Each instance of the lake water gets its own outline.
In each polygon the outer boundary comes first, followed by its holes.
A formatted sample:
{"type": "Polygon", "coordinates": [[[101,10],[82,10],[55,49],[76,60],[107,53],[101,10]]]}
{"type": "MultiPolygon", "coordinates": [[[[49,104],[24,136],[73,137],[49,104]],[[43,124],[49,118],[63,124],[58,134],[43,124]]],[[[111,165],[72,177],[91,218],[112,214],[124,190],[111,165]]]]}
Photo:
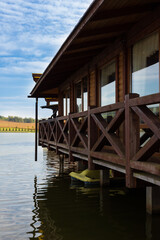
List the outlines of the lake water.
{"type": "Polygon", "coordinates": [[[34,162],[34,134],[30,133],[0,133],[0,240],[22,240],[26,239],[55,240],[113,240],[160,240],[159,234],[160,216],[151,217],[145,213],[145,192],[142,190],[132,191],[128,191],[124,188],[85,188],[82,186],[76,186],[72,185],[68,176],[69,166],[65,161],[65,174],[59,173],[59,162],[57,157],[54,152],[39,147],[38,158],[38,162],[34,162]]]}

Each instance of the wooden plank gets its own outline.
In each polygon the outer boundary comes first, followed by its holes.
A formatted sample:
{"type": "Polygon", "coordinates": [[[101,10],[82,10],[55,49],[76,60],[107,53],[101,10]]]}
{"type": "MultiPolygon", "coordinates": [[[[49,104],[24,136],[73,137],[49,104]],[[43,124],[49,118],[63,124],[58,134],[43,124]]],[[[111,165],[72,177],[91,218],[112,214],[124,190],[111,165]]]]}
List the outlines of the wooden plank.
{"type": "Polygon", "coordinates": [[[84,111],[82,112],[74,113],[70,115],[71,120],[72,119],[75,118],[86,117],[88,113],[88,111],[84,111]]]}
{"type": "Polygon", "coordinates": [[[113,18],[124,16],[128,16],[128,15],[130,16],[132,14],[140,14],[145,12],[149,12],[152,11],[155,6],[155,3],[151,3],[147,4],[144,4],[140,5],[137,7],[138,6],[127,7],[123,8],[113,9],[102,11],[94,16],[93,17],[91,21],[91,22],[95,21],[99,21],[101,20],[103,21],[108,19],[113,18]]]}
{"type": "Polygon", "coordinates": [[[119,75],[118,73],[119,77],[119,81],[118,88],[119,86],[118,93],[118,101],[121,102],[124,100],[123,95],[123,89],[124,91],[123,84],[123,53],[122,50],[119,54],[119,69],[118,67],[119,75]]]}
{"type": "Polygon", "coordinates": [[[101,134],[101,135],[97,140],[91,149],[91,151],[101,151],[105,144],[109,143],[107,139],[105,138],[103,134],[101,134]]]}
{"type": "Polygon", "coordinates": [[[86,155],[88,155],[88,150],[84,148],[76,147],[71,147],[71,151],[76,153],[80,153],[86,155]]]}
{"type": "Polygon", "coordinates": [[[107,131],[110,132],[115,132],[122,123],[124,121],[125,117],[125,113],[124,109],[119,109],[116,113],[114,117],[108,125],[107,127],[107,131]]]}
{"type": "Polygon", "coordinates": [[[67,120],[69,119],[69,116],[63,116],[55,118],[58,120],[56,121],[67,120]]]}
{"type": "Polygon", "coordinates": [[[117,164],[101,160],[99,160],[93,159],[93,163],[97,165],[103,166],[116,171],[120,172],[125,174],[126,172],[125,167],[123,166],[121,166],[117,164]]]}
{"type": "Polygon", "coordinates": [[[102,152],[95,152],[91,151],[91,154],[92,158],[97,159],[105,160],[109,162],[119,164],[117,165],[125,166],[125,159],[123,158],[121,158],[115,154],[102,152]]]}
{"type": "Polygon", "coordinates": [[[153,132],[147,127],[148,128],[142,128],[144,132],[144,133],[140,138],[140,147],[144,142],[145,144],[145,140],[146,141],[153,136],[153,132]]]}
{"type": "Polygon", "coordinates": [[[94,71],[93,70],[90,74],[90,96],[89,94],[90,101],[90,105],[88,106],[96,106],[96,72],[94,71]]]}
{"type": "Polygon", "coordinates": [[[136,171],[138,172],[133,172],[133,175],[134,177],[150,183],[156,185],[160,186],[160,176],[156,176],[151,174],[140,172],[136,171]]]}
{"type": "Polygon", "coordinates": [[[91,114],[102,113],[109,112],[117,110],[121,108],[124,108],[124,103],[120,102],[114,104],[112,104],[105,106],[91,109],[91,114]]]}
{"type": "Polygon", "coordinates": [[[158,148],[159,146],[159,140],[155,135],[144,145],[146,146],[144,146],[136,153],[132,159],[132,161],[147,161],[147,159],[149,159],[158,148]]]}
{"type": "Polygon", "coordinates": [[[139,123],[139,119],[136,114],[132,111],[131,110],[129,106],[130,99],[138,96],[138,94],[129,94],[125,96],[125,141],[126,159],[126,186],[130,188],[132,188],[136,187],[136,180],[133,176],[133,174],[132,170],[130,166],[130,161],[134,156],[137,152],[139,148],[139,128],[140,130],[139,123]]]}
{"type": "Polygon", "coordinates": [[[91,116],[91,107],[88,107],[88,169],[92,170],[93,168],[94,170],[95,166],[93,163],[91,155],[90,156],[91,148],[92,148],[95,141],[96,141],[97,135],[96,128],[97,130],[96,125],[92,117],[91,116]],[[94,128],[94,132],[93,130],[94,128]]]}
{"type": "Polygon", "coordinates": [[[160,93],[156,93],[156,94],[149,95],[141,97],[133,98],[135,99],[130,99],[129,104],[130,107],[138,106],[147,105],[153,104],[160,103],[160,93]]]}
{"type": "Polygon", "coordinates": [[[137,107],[132,107],[132,108],[137,115],[141,118],[154,133],[157,137],[158,138],[160,139],[160,120],[148,107],[144,106],[141,106],[137,107]]]}
{"type": "MultiPolygon", "coordinates": [[[[100,35],[105,33],[109,34],[107,33],[121,32],[123,31],[124,32],[130,29],[131,25],[131,23],[126,23],[122,24],[116,24],[112,26],[108,26],[99,28],[99,26],[96,30],[96,28],[92,29],[88,29],[87,31],[84,31],[80,33],[78,38],[82,38],[94,36],[100,35]]],[[[132,24],[134,23],[133,21],[132,24]]]]}
{"type": "Polygon", "coordinates": [[[69,146],[67,144],[61,143],[57,143],[57,146],[61,148],[68,149],[69,151],[69,146]]]}
{"type": "Polygon", "coordinates": [[[74,155],[72,156],[83,160],[88,161],[88,157],[81,154],[72,153],[74,154],[71,155],[74,155]]]}
{"type": "Polygon", "coordinates": [[[136,169],[137,170],[146,172],[152,174],[159,176],[160,176],[160,164],[148,162],[144,162],[130,161],[130,165],[132,169],[136,169]]]}
{"type": "Polygon", "coordinates": [[[106,129],[108,125],[106,121],[101,115],[102,114],[93,114],[91,115],[95,122],[98,126],[99,127],[104,126],[102,127],[105,129],[106,129]],[[100,122],[100,126],[99,125],[100,122]]]}

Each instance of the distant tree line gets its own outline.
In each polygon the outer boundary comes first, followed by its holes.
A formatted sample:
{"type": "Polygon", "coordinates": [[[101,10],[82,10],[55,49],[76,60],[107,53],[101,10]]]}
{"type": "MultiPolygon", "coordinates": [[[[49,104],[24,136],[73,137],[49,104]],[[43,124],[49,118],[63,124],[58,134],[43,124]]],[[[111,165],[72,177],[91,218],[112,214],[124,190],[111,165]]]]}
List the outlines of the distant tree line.
{"type": "Polygon", "coordinates": [[[23,118],[15,116],[11,116],[5,117],[0,115],[0,120],[12,122],[16,122],[27,123],[33,123],[36,121],[32,118],[23,118]]]}

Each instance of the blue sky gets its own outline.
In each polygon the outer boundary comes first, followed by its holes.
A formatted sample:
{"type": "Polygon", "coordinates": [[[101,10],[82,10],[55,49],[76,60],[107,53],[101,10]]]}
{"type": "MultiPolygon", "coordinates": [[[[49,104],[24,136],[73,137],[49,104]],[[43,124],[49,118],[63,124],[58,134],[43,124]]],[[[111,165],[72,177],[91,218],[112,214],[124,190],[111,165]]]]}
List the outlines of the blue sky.
{"type": "MultiPolygon", "coordinates": [[[[9,115],[25,117],[34,117],[34,100],[27,98],[34,85],[32,78],[32,73],[43,73],[43,72],[64,41],[93,0],[1,0],[0,3],[0,66],[0,115],[7,116],[9,115]]],[[[39,109],[39,118],[50,116],[51,112],[50,110],[43,110],[39,109]]],[[[44,105],[44,101],[40,101],[38,105],[44,105]]]]}

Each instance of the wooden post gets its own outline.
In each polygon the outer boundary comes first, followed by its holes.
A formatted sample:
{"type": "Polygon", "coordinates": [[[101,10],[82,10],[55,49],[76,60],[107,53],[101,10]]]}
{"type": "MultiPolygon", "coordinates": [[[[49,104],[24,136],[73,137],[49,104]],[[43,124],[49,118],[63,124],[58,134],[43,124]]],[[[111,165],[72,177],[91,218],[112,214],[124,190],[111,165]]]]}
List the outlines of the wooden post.
{"type": "Polygon", "coordinates": [[[64,170],[64,154],[59,154],[59,173],[60,175],[63,174],[64,170]]]}
{"type": "Polygon", "coordinates": [[[58,128],[57,124],[58,126],[57,119],[58,118],[55,118],[56,130],[56,134],[55,132],[56,138],[56,153],[58,156],[58,144],[57,146],[58,140],[58,128]]]}
{"type": "Polygon", "coordinates": [[[38,98],[36,98],[35,107],[35,161],[37,161],[37,138],[38,132],[37,131],[38,127],[37,129],[38,121],[38,98]]]}
{"type": "Polygon", "coordinates": [[[97,139],[97,136],[96,125],[92,117],[91,118],[91,114],[90,110],[91,108],[89,105],[88,110],[88,169],[91,170],[95,169],[95,164],[93,164],[93,160],[90,153],[91,153],[91,150],[94,144],[96,139],[97,139]]]}
{"type": "Polygon", "coordinates": [[[83,160],[78,160],[77,163],[77,171],[83,171],[85,169],[85,165],[83,164],[83,160]]]}
{"type": "Polygon", "coordinates": [[[100,170],[100,184],[101,188],[103,186],[109,186],[110,182],[110,177],[109,179],[110,172],[108,168],[104,169],[106,170],[100,170]]]}
{"type": "Polygon", "coordinates": [[[139,144],[140,138],[139,134],[140,124],[139,117],[130,109],[129,105],[129,101],[131,98],[135,98],[140,96],[137,94],[132,93],[125,96],[125,142],[126,160],[126,186],[129,188],[135,188],[136,186],[136,180],[133,176],[132,170],[130,166],[130,161],[137,152],[139,148],[139,144]]]}
{"type": "Polygon", "coordinates": [[[146,187],[146,209],[147,213],[152,214],[153,214],[156,213],[154,214],[160,213],[160,187],[158,186],[154,186],[152,187],[146,187]]]}
{"type": "Polygon", "coordinates": [[[71,144],[73,140],[74,136],[74,127],[72,126],[71,119],[71,113],[69,113],[69,124],[68,122],[69,126],[69,162],[73,162],[74,160],[71,149],[71,144]]]}

